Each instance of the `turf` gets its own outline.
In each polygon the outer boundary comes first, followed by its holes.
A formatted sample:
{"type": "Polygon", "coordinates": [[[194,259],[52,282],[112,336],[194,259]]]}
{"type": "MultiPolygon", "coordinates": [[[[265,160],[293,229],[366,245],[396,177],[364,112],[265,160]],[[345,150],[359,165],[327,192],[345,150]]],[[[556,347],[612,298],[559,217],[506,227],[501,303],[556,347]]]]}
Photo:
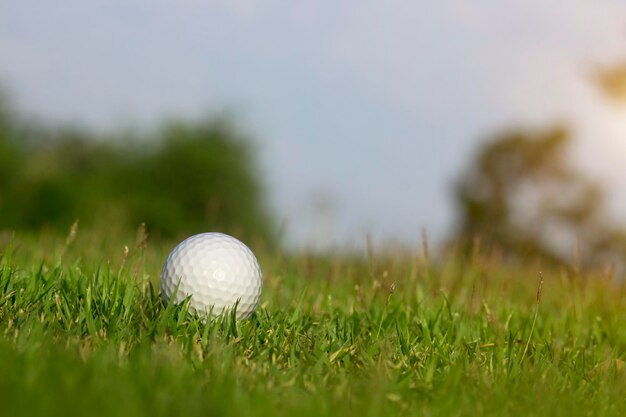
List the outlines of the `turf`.
{"type": "Polygon", "coordinates": [[[290,256],[253,245],[265,273],[262,303],[250,319],[238,323],[232,314],[205,322],[187,313],[184,305],[164,305],[158,290],[158,274],[172,242],[146,241],[142,234],[135,240],[80,233],[75,241],[49,237],[3,239],[0,266],[0,395],[4,415],[218,416],[331,415],[379,416],[384,415],[452,416],[525,415],[575,416],[624,415],[626,411],[626,326],[626,289],[622,283],[598,273],[578,273],[573,269],[546,269],[535,263],[521,265],[475,255],[463,260],[448,255],[434,261],[419,253],[312,256],[290,256]]]}

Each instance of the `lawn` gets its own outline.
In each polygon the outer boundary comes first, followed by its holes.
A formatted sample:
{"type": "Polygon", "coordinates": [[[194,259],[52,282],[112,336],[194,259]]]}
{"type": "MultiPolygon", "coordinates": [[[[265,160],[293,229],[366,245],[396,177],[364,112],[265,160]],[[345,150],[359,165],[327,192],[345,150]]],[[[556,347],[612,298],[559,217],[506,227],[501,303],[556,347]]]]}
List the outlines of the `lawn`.
{"type": "Polygon", "coordinates": [[[447,254],[433,260],[421,253],[400,252],[356,255],[291,255],[252,244],[264,272],[264,289],[260,306],[250,319],[238,323],[231,315],[205,322],[186,313],[185,306],[163,305],[158,282],[161,265],[175,242],[147,239],[141,231],[137,237],[109,237],[102,231],[80,231],[67,239],[53,234],[2,236],[0,247],[0,393],[4,415],[187,416],[227,415],[362,416],[402,415],[459,416],[512,415],[589,416],[626,414],[626,284],[597,272],[577,272],[576,268],[545,268],[536,262],[506,264],[495,256],[470,256],[463,260],[447,254]]]}

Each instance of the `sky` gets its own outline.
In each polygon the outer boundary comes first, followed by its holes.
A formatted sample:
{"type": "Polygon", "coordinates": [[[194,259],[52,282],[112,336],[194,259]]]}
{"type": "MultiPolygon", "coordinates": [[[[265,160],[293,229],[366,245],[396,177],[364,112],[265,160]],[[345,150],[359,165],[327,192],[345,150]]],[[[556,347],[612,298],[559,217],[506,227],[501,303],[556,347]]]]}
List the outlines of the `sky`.
{"type": "Polygon", "coordinates": [[[360,245],[368,234],[380,241],[396,239],[409,244],[419,244],[424,227],[433,240],[441,240],[454,229],[455,216],[451,188],[483,140],[512,127],[543,129],[563,122],[571,126],[575,138],[572,159],[590,175],[608,184],[612,214],[626,221],[626,109],[607,100],[590,80],[595,69],[626,61],[626,2],[589,0],[504,2],[487,0],[434,2],[390,0],[385,2],[366,0],[295,2],[244,0],[225,1],[175,0],[42,1],[24,0],[0,2],[0,80],[21,110],[54,123],[75,123],[99,129],[114,129],[123,126],[151,126],[168,116],[198,117],[211,112],[229,111],[259,143],[261,160],[273,206],[286,226],[287,241],[301,245],[360,245]]]}

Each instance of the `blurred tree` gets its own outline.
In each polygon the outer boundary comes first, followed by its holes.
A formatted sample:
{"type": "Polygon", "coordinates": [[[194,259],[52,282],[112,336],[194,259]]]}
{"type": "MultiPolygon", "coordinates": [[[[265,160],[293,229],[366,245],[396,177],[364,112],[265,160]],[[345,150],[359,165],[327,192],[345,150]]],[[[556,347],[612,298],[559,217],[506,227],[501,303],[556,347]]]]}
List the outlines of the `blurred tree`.
{"type": "Polygon", "coordinates": [[[596,83],[606,95],[610,99],[617,103],[626,103],[626,63],[614,67],[600,70],[594,74],[596,83]]]}
{"type": "Polygon", "coordinates": [[[6,218],[3,208],[6,204],[10,194],[9,190],[13,188],[14,179],[14,175],[19,166],[19,151],[15,137],[16,133],[14,124],[12,123],[13,117],[11,108],[8,97],[0,89],[0,214],[6,218]]]}
{"type": "Polygon", "coordinates": [[[238,132],[228,120],[214,120],[210,119],[194,124],[179,122],[172,122],[166,125],[159,134],[159,146],[154,152],[144,153],[138,158],[129,158],[118,173],[118,182],[127,184],[119,192],[120,197],[129,202],[129,212],[132,222],[145,221],[149,224],[158,224],[163,232],[171,234],[182,228],[188,230],[204,225],[223,230],[240,233],[250,232],[268,238],[272,233],[272,222],[265,206],[263,186],[260,181],[259,169],[255,159],[255,150],[250,142],[238,132]]]}
{"type": "Polygon", "coordinates": [[[601,246],[609,241],[602,219],[604,199],[600,187],[586,178],[567,163],[566,151],[570,136],[564,128],[559,127],[535,134],[519,131],[506,133],[485,144],[480,150],[469,170],[462,175],[455,188],[455,196],[460,216],[458,233],[467,238],[479,237],[486,247],[497,247],[508,255],[536,256],[554,261],[564,261],[579,243],[584,245],[584,253],[593,256],[601,246]]]}
{"type": "Polygon", "coordinates": [[[0,111],[0,228],[38,229],[43,226],[65,229],[78,217],[82,224],[115,223],[122,227],[134,227],[143,222],[155,233],[171,236],[211,230],[218,230],[248,238],[259,237],[271,243],[273,239],[273,222],[265,204],[263,188],[252,143],[227,120],[210,118],[194,123],[179,121],[168,124],[153,135],[133,141],[115,141],[73,128],[58,129],[34,128],[32,122],[16,130],[6,99],[0,111]]]}

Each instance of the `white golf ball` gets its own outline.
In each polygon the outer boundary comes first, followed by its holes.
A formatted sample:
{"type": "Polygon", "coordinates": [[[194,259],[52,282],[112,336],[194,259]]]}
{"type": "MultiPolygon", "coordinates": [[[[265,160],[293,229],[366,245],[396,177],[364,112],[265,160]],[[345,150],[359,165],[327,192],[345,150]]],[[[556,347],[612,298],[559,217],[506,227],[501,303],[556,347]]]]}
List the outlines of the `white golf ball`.
{"type": "Polygon", "coordinates": [[[236,313],[238,319],[245,319],[257,308],[262,289],[262,275],[258,262],[250,249],[234,237],[221,233],[211,232],[192,236],[181,242],[169,255],[161,272],[161,292],[166,304],[175,293],[174,303],[179,303],[190,295],[189,311],[207,315],[212,312],[215,316],[238,305],[236,313]]]}

